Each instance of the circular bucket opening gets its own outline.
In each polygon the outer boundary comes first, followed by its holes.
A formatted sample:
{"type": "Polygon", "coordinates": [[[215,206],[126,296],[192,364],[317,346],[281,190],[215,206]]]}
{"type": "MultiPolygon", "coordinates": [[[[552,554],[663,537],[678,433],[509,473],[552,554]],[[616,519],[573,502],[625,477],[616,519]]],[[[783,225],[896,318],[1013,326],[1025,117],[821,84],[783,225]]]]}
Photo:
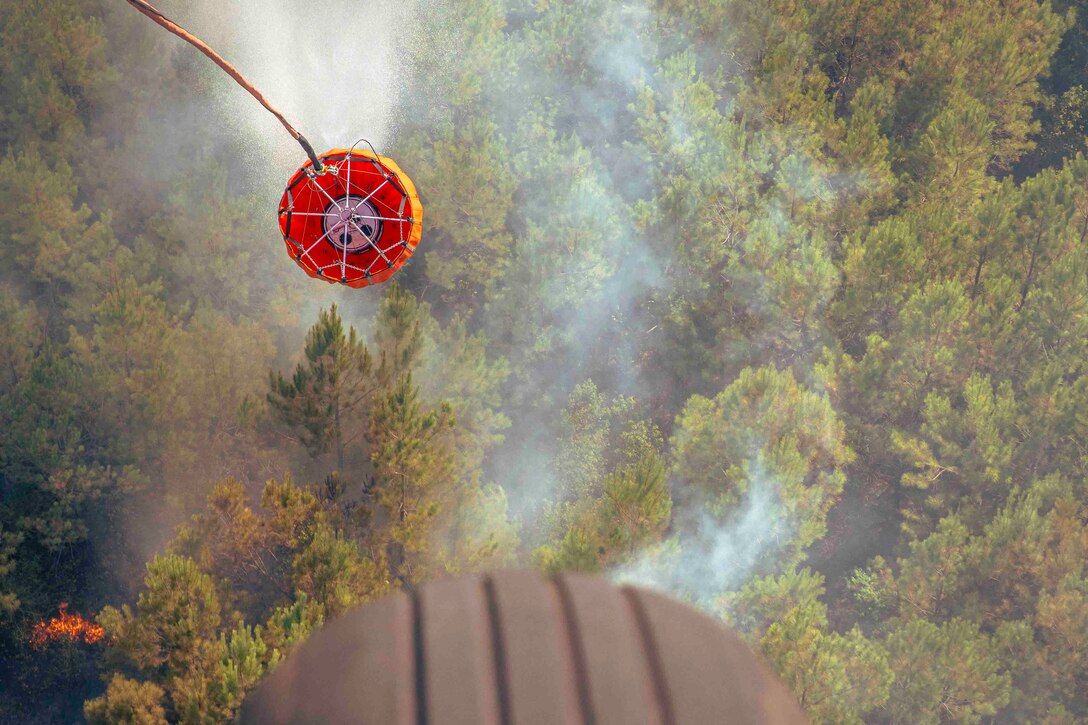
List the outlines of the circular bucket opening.
{"type": "Polygon", "coordinates": [[[322,220],[323,230],[334,247],[349,254],[365,251],[382,235],[383,221],[376,205],[364,197],[350,194],[345,194],[330,201],[325,208],[322,220]]]}

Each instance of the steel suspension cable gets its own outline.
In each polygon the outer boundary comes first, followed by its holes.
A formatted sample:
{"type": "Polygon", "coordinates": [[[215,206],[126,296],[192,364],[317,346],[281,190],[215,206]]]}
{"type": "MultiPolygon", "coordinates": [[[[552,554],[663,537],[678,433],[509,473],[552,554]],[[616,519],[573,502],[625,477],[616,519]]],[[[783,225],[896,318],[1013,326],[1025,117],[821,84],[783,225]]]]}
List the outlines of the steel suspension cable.
{"type": "Polygon", "coordinates": [[[292,137],[300,144],[313,165],[314,170],[320,173],[323,169],[323,164],[319,161],[313,148],[306,138],[294,128],[279,110],[272,106],[262,93],[257,89],[231,64],[202,41],[165,16],[144,0],[125,0],[131,5],[159,25],[192,45],[215,63],[256,99],[262,106],[276,117],[292,137]]]}

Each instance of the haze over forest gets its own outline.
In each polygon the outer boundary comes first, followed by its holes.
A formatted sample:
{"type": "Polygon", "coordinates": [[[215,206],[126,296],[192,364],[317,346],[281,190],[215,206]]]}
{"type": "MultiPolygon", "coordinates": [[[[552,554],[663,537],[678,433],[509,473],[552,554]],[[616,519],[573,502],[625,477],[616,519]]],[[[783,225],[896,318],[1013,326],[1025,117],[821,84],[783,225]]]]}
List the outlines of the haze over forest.
{"type": "Polygon", "coordinates": [[[274,212],[285,182],[305,158],[284,130],[218,68],[119,0],[20,0],[0,5],[0,722],[227,722],[260,679],[320,624],[353,606],[436,576],[508,566],[593,571],[659,588],[709,611],[740,633],[790,687],[814,723],[1088,723],[1088,1],[1042,0],[445,0],[435,3],[162,2],[160,9],[232,59],[321,151],[368,138],[412,176],[425,208],[421,246],[392,283],[356,291],[308,279],[285,253],[274,212]],[[63,607],[101,626],[101,638],[35,640],[35,626],[63,607]]]}

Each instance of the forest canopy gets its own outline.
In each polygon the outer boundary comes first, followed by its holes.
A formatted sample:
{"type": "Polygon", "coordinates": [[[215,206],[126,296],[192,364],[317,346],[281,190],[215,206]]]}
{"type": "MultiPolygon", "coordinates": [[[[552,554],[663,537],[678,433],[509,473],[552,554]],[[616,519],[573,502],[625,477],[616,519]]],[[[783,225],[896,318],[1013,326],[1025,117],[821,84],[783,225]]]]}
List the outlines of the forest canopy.
{"type": "MultiPolygon", "coordinates": [[[[589,571],[660,588],[705,609],[742,634],[788,685],[814,723],[1088,722],[1088,4],[1083,0],[589,0],[577,3],[488,0],[415,4],[416,34],[391,34],[400,73],[383,149],[414,179],[425,208],[423,239],[413,260],[386,286],[344,291],[305,277],[283,253],[274,210],[288,173],[304,158],[267,156],[272,173],[253,171],[259,132],[222,100],[239,89],[197,54],[115,0],[24,0],[0,5],[0,722],[227,722],[260,679],[321,624],[355,605],[440,575],[515,565],[589,571]],[[80,616],[100,636],[42,641],[31,633],[58,613],[80,616]]],[[[212,3],[162,4],[168,14],[197,21],[212,3]]],[[[350,140],[316,128],[311,138],[339,147],[350,140]]],[[[323,0],[308,10],[319,18],[342,4],[323,0]]]]}

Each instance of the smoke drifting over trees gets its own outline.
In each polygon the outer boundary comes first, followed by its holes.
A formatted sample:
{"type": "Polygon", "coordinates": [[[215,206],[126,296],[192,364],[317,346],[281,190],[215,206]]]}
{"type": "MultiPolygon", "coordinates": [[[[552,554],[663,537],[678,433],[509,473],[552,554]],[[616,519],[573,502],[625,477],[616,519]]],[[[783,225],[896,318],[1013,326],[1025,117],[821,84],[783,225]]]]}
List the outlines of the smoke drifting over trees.
{"type": "Polygon", "coordinates": [[[793,0],[369,3],[163,3],[161,8],[231,57],[319,146],[347,145],[366,135],[415,179],[425,207],[423,244],[392,285],[346,292],[304,277],[283,253],[273,211],[284,181],[303,159],[283,130],[205,60],[117,1],[25,0],[0,6],[0,721],[227,721],[259,679],[324,621],[363,601],[443,573],[515,565],[592,570],[655,585],[717,614],[761,652],[816,722],[1078,722],[1088,718],[1088,387],[1088,5],[1070,0],[914,2],[793,0]],[[103,626],[101,642],[59,639],[35,649],[29,635],[64,603],[103,626]]]}

